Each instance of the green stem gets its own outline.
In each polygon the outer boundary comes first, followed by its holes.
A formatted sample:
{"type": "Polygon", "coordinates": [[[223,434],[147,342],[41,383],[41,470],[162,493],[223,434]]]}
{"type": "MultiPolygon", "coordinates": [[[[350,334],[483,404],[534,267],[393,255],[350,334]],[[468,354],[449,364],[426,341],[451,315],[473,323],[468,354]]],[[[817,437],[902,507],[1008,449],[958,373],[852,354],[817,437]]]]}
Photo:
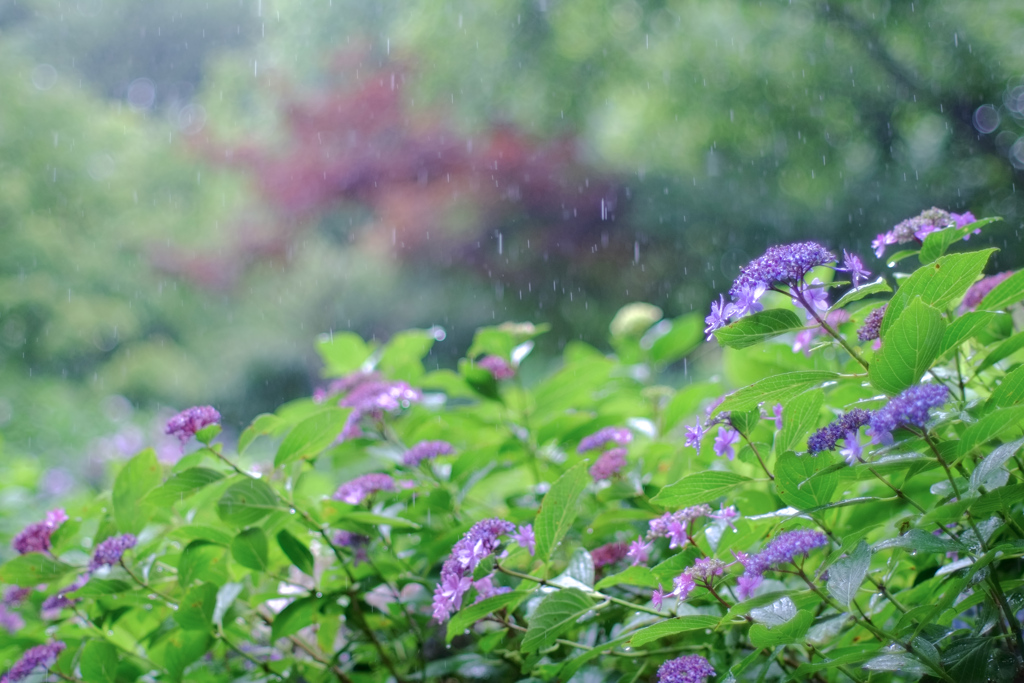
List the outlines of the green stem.
{"type": "Polygon", "coordinates": [[[758,450],[754,444],[745,433],[739,430],[736,430],[754,453],[760,465],[770,480],[774,481],[774,477],[767,467],[758,450]]]}
{"type": "Polygon", "coordinates": [[[807,302],[799,288],[800,287],[791,287],[791,291],[787,294],[801,304],[812,316],[828,334],[841,344],[844,348],[865,370],[869,370],[869,364],[833,327],[829,324],[827,320],[818,314],[814,307],[807,302]]]}
{"type": "MultiPolygon", "coordinates": [[[[667,616],[658,610],[626,601],[600,592],[595,590],[591,590],[590,595],[596,598],[661,617],[667,616]]],[[[508,569],[495,562],[495,569],[507,575],[529,581],[545,586],[562,589],[561,587],[551,583],[545,579],[527,574],[508,569]]]]}

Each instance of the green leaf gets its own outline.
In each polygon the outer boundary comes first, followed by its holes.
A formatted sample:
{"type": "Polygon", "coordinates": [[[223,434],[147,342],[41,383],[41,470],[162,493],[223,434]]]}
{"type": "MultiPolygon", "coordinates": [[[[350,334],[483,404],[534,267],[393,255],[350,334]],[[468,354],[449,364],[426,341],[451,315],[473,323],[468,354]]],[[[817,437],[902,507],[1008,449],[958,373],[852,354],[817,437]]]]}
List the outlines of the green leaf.
{"type": "Polygon", "coordinates": [[[935,535],[922,529],[915,528],[900,536],[882,541],[874,545],[873,551],[877,551],[892,547],[909,548],[915,552],[924,553],[944,553],[964,550],[964,546],[944,536],[935,535]]]}
{"type": "Polygon", "coordinates": [[[680,633],[698,630],[714,629],[718,626],[720,619],[709,615],[691,615],[669,619],[639,630],[633,635],[629,642],[631,647],[638,647],[662,638],[680,633]]]}
{"type": "Polygon", "coordinates": [[[378,366],[385,375],[393,379],[409,381],[417,379],[424,374],[424,369],[421,359],[425,357],[432,347],[436,340],[434,330],[426,330],[416,329],[401,331],[392,336],[382,350],[381,357],[378,366]]]}
{"type": "Polygon", "coordinates": [[[761,624],[752,625],[749,632],[749,639],[756,648],[768,648],[786,644],[800,642],[810,627],[814,618],[812,612],[805,610],[800,610],[792,619],[783,624],[769,628],[761,624]]]}
{"type": "Polygon", "coordinates": [[[536,542],[536,558],[545,562],[549,560],[552,552],[570,528],[579,511],[578,498],[586,487],[589,480],[586,462],[581,462],[564,473],[554,484],[543,499],[534,527],[536,542]]]}
{"type": "Polygon", "coordinates": [[[777,434],[774,447],[777,454],[792,450],[805,449],[808,432],[816,426],[824,399],[824,392],[819,389],[806,392],[795,397],[784,406],[782,418],[783,427],[777,434]]]}
{"type": "Polygon", "coordinates": [[[197,441],[207,446],[209,446],[215,437],[221,433],[222,429],[221,425],[217,424],[211,424],[202,428],[195,433],[195,437],[197,441]]]}
{"type": "Polygon", "coordinates": [[[26,587],[51,582],[74,570],[74,568],[42,553],[32,552],[14,558],[0,566],[0,583],[11,584],[26,587]]]}
{"type": "Polygon", "coordinates": [[[746,435],[750,435],[761,419],[760,408],[755,408],[749,411],[732,411],[729,418],[730,425],[742,434],[746,435]]]}
{"type": "Polygon", "coordinates": [[[276,640],[293,634],[312,623],[313,619],[319,608],[322,598],[308,596],[297,599],[290,604],[275,617],[272,626],[272,640],[276,640]]]}
{"type": "Polygon", "coordinates": [[[468,628],[485,616],[501,609],[518,604],[534,591],[519,590],[493,596],[474,604],[465,606],[450,619],[447,628],[446,642],[450,642],[455,637],[461,634],[468,628]]]}
{"type": "Polygon", "coordinates": [[[982,487],[989,476],[1002,468],[1005,463],[1009,461],[1024,444],[1024,438],[1004,444],[996,448],[978,464],[971,473],[969,481],[969,489],[976,492],[982,487]]]}
{"type": "Polygon", "coordinates": [[[894,395],[917,383],[939,353],[946,325],[941,313],[936,309],[926,304],[919,298],[915,298],[899,317],[884,338],[882,348],[876,352],[869,368],[869,380],[874,387],[890,395],[894,395]]]}
{"type": "Polygon", "coordinates": [[[886,259],[886,263],[891,267],[894,266],[901,261],[919,254],[919,250],[915,249],[907,249],[905,250],[901,250],[894,253],[886,259]]]}
{"type": "Polygon", "coordinates": [[[796,456],[792,451],[787,451],[778,458],[775,468],[775,482],[779,496],[786,504],[802,510],[808,510],[829,503],[839,483],[839,473],[835,471],[825,471],[839,459],[830,452],[824,451],[815,456],[796,456]]]}
{"type": "Polygon", "coordinates": [[[203,583],[188,591],[184,598],[180,602],[178,608],[173,615],[175,621],[185,630],[192,630],[209,631],[212,625],[212,619],[217,599],[218,587],[211,583],[203,583]]]}
{"type": "Polygon", "coordinates": [[[994,438],[1006,430],[1016,427],[1024,417],[1024,406],[1018,406],[999,409],[983,417],[977,422],[967,427],[961,436],[959,447],[959,456],[965,456],[976,447],[994,438]]]}
{"type": "Polygon", "coordinates": [[[948,228],[936,231],[925,236],[920,253],[920,263],[925,264],[930,263],[942,256],[953,243],[960,241],[975,230],[1000,219],[996,218],[988,218],[957,228],[948,228]]]}
{"type": "Polygon", "coordinates": [[[93,598],[106,595],[129,592],[138,589],[136,585],[117,579],[100,579],[93,576],[84,586],[74,591],[72,597],[77,598],[84,598],[88,597],[93,598]]]}
{"type": "Polygon", "coordinates": [[[236,562],[247,568],[265,572],[269,564],[268,555],[268,541],[263,530],[257,526],[243,530],[231,542],[231,553],[236,562]]]}
{"type": "Polygon", "coordinates": [[[978,307],[979,310],[1002,310],[1007,306],[1021,301],[1024,297],[1024,269],[1015,273],[992,289],[982,300],[978,307]]]}
{"type": "Polygon", "coordinates": [[[237,451],[239,455],[243,454],[257,437],[274,434],[287,427],[287,422],[281,418],[273,414],[265,413],[257,416],[247,428],[240,435],[237,447],[237,451]]]}
{"type": "Polygon", "coordinates": [[[279,546],[294,566],[304,573],[311,576],[313,575],[314,563],[314,558],[310,550],[298,539],[286,530],[281,530],[276,537],[279,546]]]}
{"type": "Polygon", "coordinates": [[[656,588],[659,582],[649,568],[638,566],[631,566],[621,572],[602,578],[596,585],[596,589],[600,590],[608,586],[625,585],[629,585],[650,588],[656,588]]]}
{"type": "Polygon", "coordinates": [[[235,582],[227,582],[217,592],[214,609],[212,615],[212,622],[219,628],[223,628],[223,618],[243,589],[243,584],[235,582]]]}
{"type": "Polygon", "coordinates": [[[577,619],[593,608],[593,601],[577,588],[559,590],[546,596],[534,611],[527,631],[520,646],[523,653],[530,653],[550,647],[556,639],[575,625],[577,619]]]}
{"type": "Polygon", "coordinates": [[[172,505],[196,493],[205,487],[224,478],[223,474],[207,468],[198,467],[185,470],[170,478],[167,482],[151,491],[145,498],[145,503],[158,508],[168,508],[172,505]]]}
{"type": "Polygon", "coordinates": [[[737,349],[749,347],[787,332],[803,329],[806,325],[793,311],[786,309],[769,309],[743,318],[715,331],[714,335],[720,344],[737,349]]]}
{"type": "Polygon", "coordinates": [[[115,683],[118,664],[117,648],[111,644],[103,640],[92,638],[85,643],[79,663],[82,679],[88,683],[115,683]]]}
{"type": "Polygon", "coordinates": [[[977,369],[979,373],[1020,350],[1024,347],[1024,332],[1020,332],[1007,339],[998,346],[992,351],[988,355],[977,369]]]}
{"type": "Polygon", "coordinates": [[[889,329],[916,297],[920,297],[923,303],[938,309],[943,309],[948,304],[959,300],[983,270],[990,256],[997,249],[987,249],[982,251],[948,255],[920,268],[904,281],[891,299],[881,325],[881,337],[885,340],[889,329]]]}
{"type": "Polygon", "coordinates": [[[998,314],[985,311],[967,312],[952,322],[944,331],[938,354],[940,358],[951,352],[986,328],[998,314]]]}
{"type": "Polygon", "coordinates": [[[360,368],[369,357],[372,350],[358,334],[348,332],[321,335],[317,342],[317,350],[325,365],[324,372],[326,376],[335,377],[348,374],[360,368]]]}
{"type": "Polygon", "coordinates": [[[327,408],[300,422],[287,434],[279,447],[274,460],[275,467],[300,459],[308,459],[319,454],[334,442],[343,429],[351,409],[345,408],[327,408]]]}
{"type": "Polygon", "coordinates": [[[860,541],[855,550],[846,557],[840,559],[829,567],[827,589],[836,600],[841,604],[848,607],[855,598],[865,578],[870,567],[872,550],[864,541],[860,541]]]}
{"type": "Polygon", "coordinates": [[[164,665],[173,680],[180,680],[186,667],[195,662],[207,652],[210,635],[205,631],[188,630],[173,630],[162,643],[166,648],[164,652],[164,665]]]}
{"type": "Polygon", "coordinates": [[[348,521],[375,527],[385,525],[389,526],[396,529],[419,529],[420,525],[416,523],[402,518],[385,516],[373,513],[363,510],[345,510],[337,513],[332,517],[338,521],[348,521]]]}
{"type": "Polygon", "coordinates": [[[562,669],[558,671],[558,679],[561,681],[571,681],[574,675],[585,663],[614,649],[625,643],[631,638],[631,633],[627,635],[602,643],[600,647],[595,647],[566,662],[562,669]]]}
{"type": "Polygon", "coordinates": [[[841,309],[847,305],[876,293],[892,292],[891,288],[883,277],[879,277],[876,281],[848,291],[830,307],[829,311],[841,309]]]}
{"type": "Polygon", "coordinates": [[[1018,367],[1003,377],[1000,383],[992,393],[987,403],[990,405],[998,407],[1006,407],[1018,404],[1024,401],[1024,365],[1018,367]]]}
{"type": "Polygon", "coordinates": [[[184,588],[188,588],[194,580],[209,581],[218,585],[224,584],[228,580],[227,559],[227,548],[201,540],[197,540],[188,544],[182,553],[178,563],[178,583],[184,588]]]}
{"type": "Polygon", "coordinates": [[[838,378],[836,373],[821,371],[798,371],[770,376],[732,393],[716,408],[715,413],[736,410],[748,410],[762,403],[768,404],[783,403],[807,390],[838,378]]]}
{"type": "Polygon", "coordinates": [[[688,475],[675,483],[664,487],[651,502],[666,508],[680,508],[703,503],[710,503],[730,492],[731,490],[750,479],[741,475],[726,471],[709,470],[688,475]]]}
{"type": "Polygon", "coordinates": [[[237,526],[248,526],[257,522],[275,510],[279,509],[277,496],[272,488],[262,480],[249,477],[245,477],[228,488],[218,502],[217,511],[220,518],[224,521],[237,526]]]}
{"type": "Polygon", "coordinates": [[[120,532],[137,534],[148,522],[156,511],[155,507],[144,502],[145,495],[162,483],[161,467],[152,449],[146,449],[130,460],[122,469],[115,480],[112,495],[113,513],[120,532]]]}
{"type": "Polygon", "coordinates": [[[658,363],[672,363],[682,358],[698,347],[704,340],[703,325],[703,318],[698,314],[688,314],[672,320],[670,331],[656,339],[651,346],[649,353],[651,360],[658,363]]]}

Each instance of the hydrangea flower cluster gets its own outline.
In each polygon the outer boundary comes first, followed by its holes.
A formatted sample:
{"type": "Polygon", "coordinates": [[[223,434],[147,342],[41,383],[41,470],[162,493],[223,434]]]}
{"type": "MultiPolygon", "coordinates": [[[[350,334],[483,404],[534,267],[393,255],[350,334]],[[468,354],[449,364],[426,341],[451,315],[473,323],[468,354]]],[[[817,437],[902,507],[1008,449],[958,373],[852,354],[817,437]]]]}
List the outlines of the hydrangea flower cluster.
{"type": "Polygon", "coordinates": [[[659,683],[705,683],[708,676],[715,676],[716,672],[707,659],[699,655],[686,655],[664,662],[659,668],[657,674],[659,683]]]}
{"type": "Polygon", "coordinates": [[[182,444],[186,443],[200,430],[210,425],[219,423],[221,419],[219,412],[211,406],[194,406],[183,411],[172,417],[167,423],[165,429],[165,434],[176,436],[182,444]]]}
{"type": "Polygon", "coordinates": [[[737,560],[744,566],[745,572],[738,580],[738,594],[741,599],[749,599],[763,580],[764,572],[793,561],[797,556],[806,555],[812,550],[827,545],[829,539],[821,532],[808,529],[800,529],[783,533],[773,538],[761,552],[753,555],[737,553],[737,560]]]}
{"type": "Polygon", "coordinates": [[[33,647],[26,651],[4,676],[0,678],[0,683],[16,683],[25,679],[39,668],[50,669],[56,662],[58,656],[67,647],[63,641],[55,641],[33,647]]]}
{"type": "Polygon", "coordinates": [[[364,562],[368,560],[367,547],[370,541],[370,537],[345,530],[339,530],[334,535],[332,539],[333,545],[339,547],[346,547],[352,550],[354,556],[353,561],[353,566],[358,566],[360,562],[364,562]]]}
{"type": "Polygon", "coordinates": [[[1014,274],[1013,270],[1005,272],[981,279],[970,287],[964,296],[961,306],[962,311],[973,311],[990,292],[998,285],[1014,274]]]}
{"type": "MultiPolygon", "coordinates": [[[[916,240],[920,242],[930,233],[949,228],[961,228],[977,220],[969,211],[962,214],[952,213],[933,207],[917,216],[904,220],[885,233],[879,234],[872,244],[876,257],[881,258],[887,246],[906,243],[916,240]]],[[[973,234],[978,234],[982,231],[978,228],[973,234]]],[[[963,238],[968,240],[969,234],[963,238]]]]}
{"type": "Polygon", "coordinates": [[[715,439],[713,450],[718,457],[725,457],[730,461],[734,459],[735,455],[734,445],[740,441],[740,433],[731,427],[724,426],[720,426],[718,434],[715,439]]]}
{"type": "Polygon", "coordinates": [[[371,380],[359,383],[352,391],[339,401],[340,407],[349,407],[353,409],[347,419],[340,437],[341,440],[357,438],[365,436],[359,424],[365,416],[379,421],[386,412],[396,412],[401,409],[408,408],[411,404],[422,400],[422,393],[401,381],[392,382],[371,380]]]}
{"type": "Polygon", "coordinates": [[[863,409],[853,409],[811,435],[808,440],[808,452],[813,455],[826,450],[834,450],[838,441],[848,437],[849,433],[856,432],[862,426],[868,424],[871,418],[871,413],[863,409]]]}
{"type": "Polygon", "coordinates": [[[13,549],[22,555],[32,552],[48,553],[51,547],[51,536],[68,518],[63,509],[56,509],[46,513],[45,517],[43,522],[31,524],[16,535],[12,542],[13,549]]]}
{"type": "Polygon", "coordinates": [[[50,620],[59,618],[60,614],[64,609],[72,607],[80,601],[78,599],[69,599],[63,591],[46,598],[41,605],[40,610],[42,618],[50,620]]]}
{"type": "Polygon", "coordinates": [[[449,557],[444,563],[441,570],[441,580],[435,588],[433,603],[433,617],[439,624],[447,621],[451,614],[460,609],[463,597],[473,584],[472,574],[481,561],[492,553],[500,546],[500,536],[511,534],[515,529],[515,525],[510,522],[496,518],[482,520],[474,524],[454,546],[449,557]]]}
{"type": "Polygon", "coordinates": [[[341,485],[332,496],[332,499],[354,505],[358,505],[369,496],[379,491],[393,491],[395,487],[394,479],[389,475],[380,473],[373,473],[358,477],[341,485]]]}
{"type": "Polygon", "coordinates": [[[910,387],[892,399],[884,406],[872,414],[867,432],[873,443],[892,443],[891,432],[900,426],[909,425],[924,427],[929,419],[929,410],[943,405],[948,401],[949,391],[946,386],[935,384],[923,384],[910,387]]]}
{"type": "Polygon", "coordinates": [[[627,452],[625,448],[614,448],[603,453],[589,469],[589,473],[595,482],[609,479],[620,472],[626,464],[626,454],[627,452]]]}
{"type": "Polygon", "coordinates": [[[98,544],[88,568],[89,572],[94,571],[102,567],[117,564],[121,559],[125,551],[136,546],[137,541],[137,537],[130,533],[117,536],[110,537],[98,544]]]}
{"type": "Polygon", "coordinates": [[[886,304],[872,310],[866,317],[863,325],[858,329],[857,333],[859,341],[864,342],[875,340],[879,338],[880,332],[880,327],[884,317],[888,304],[886,304]]]}
{"type": "Polygon", "coordinates": [[[633,441],[633,434],[627,428],[613,427],[605,427],[594,433],[583,438],[578,445],[577,452],[581,454],[589,451],[603,449],[607,443],[614,443],[620,446],[624,446],[633,441]]]}
{"type": "Polygon", "coordinates": [[[625,558],[629,551],[629,544],[620,542],[611,542],[598,547],[590,551],[591,556],[594,564],[595,570],[611,565],[625,558]]]}
{"type": "Polygon", "coordinates": [[[403,457],[403,462],[406,466],[415,467],[425,460],[433,459],[442,455],[449,455],[455,453],[454,448],[449,442],[440,440],[434,441],[423,441],[416,444],[407,451],[403,457]]]}
{"type": "Polygon", "coordinates": [[[476,360],[474,365],[489,372],[495,380],[504,380],[513,378],[516,373],[514,368],[502,357],[495,355],[487,355],[476,360]]]}
{"type": "Polygon", "coordinates": [[[322,403],[331,397],[350,392],[358,386],[366,382],[378,382],[382,380],[381,375],[375,372],[359,371],[337,379],[332,380],[326,388],[317,388],[314,392],[312,397],[315,403],[322,403]]]}
{"type": "Polygon", "coordinates": [[[655,608],[660,610],[665,597],[671,596],[681,600],[685,599],[698,583],[710,590],[715,576],[722,576],[727,565],[720,560],[712,558],[697,558],[693,565],[685,570],[673,580],[673,591],[664,594],[661,587],[653,592],[652,601],[655,608]]]}
{"type": "Polygon", "coordinates": [[[505,593],[511,592],[512,588],[495,586],[493,582],[494,576],[493,572],[478,580],[473,582],[473,588],[477,591],[477,595],[474,601],[474,605],[488,598],[505,593]]]}

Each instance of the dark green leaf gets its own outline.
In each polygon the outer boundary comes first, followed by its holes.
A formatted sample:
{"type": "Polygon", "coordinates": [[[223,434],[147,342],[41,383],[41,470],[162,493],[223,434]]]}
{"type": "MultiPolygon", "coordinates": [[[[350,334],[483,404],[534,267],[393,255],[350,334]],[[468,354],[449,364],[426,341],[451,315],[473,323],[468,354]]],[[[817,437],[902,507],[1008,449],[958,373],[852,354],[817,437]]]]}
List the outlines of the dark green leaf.
{"type": "Polygon", "coordinates": [[[606,642],[599,646],[586,651],[565,663],[564,667],[558,672],[560,681],[568,681],[572,679],[574,675],[585,663],[614,649],[625,643],[631,638],[631,633],[606,642]]]}
{"type": "Polygon", "coordinates": [[[160,508],[166,508],[194,494],[210,484],[222,479],[224,475],[211,469],[196,467],[181,472],[170,478],[167,482],[151,491],[145,498],[145,503],[160,508]]]}
{"type": "Polygon", "coordinates": [[[716,408],[715,412],[738,410],[748,410],[762,403],[768,404],[783,403],[807,390],[838,378],[836,373],[820,371],[798,371],[768,377],[732,393],[716,408]]]}
{"type": "Polygon", "coordinates": [[[231,544],[231,553],[236,562],[245,567],[259,571],[266,571],[269,563],[268,556],[268,542],[265,534],[261,528],[253,527],[244,530],[235,537],[231,544]]]}
{"type": "Polygon", "coordinates": [[[732,411],[729,418],[730,425],[742,434],[746,435],[750,435],[761,419],[760,408],[755,408],[749,411],[732,411]]]}
{"type": "Polygon", "coordinates": [[[992,393],[987,403],[997,407],[1006,407],[1015,405],[1024,401],[1024,365],[1018,367],[1003,377],[1000,383],[992,393]]]}
{"type": "Polygon", "coordinates": [[[530,653],[545,649],[553,644],[557,638],[574,626],[577,619],[593,608],[593,600],[578,589],[571,588],[559,590],[546,596],[541,602],[533,614],[527,631],[520,646],[523,653],[530,653]]]}
{"type": "Polygon", "coordinates": [[[998,314],[984,311],[966,313],[950,323],[944,332],[940,346],[938,357],[942,357],[951,352],[986,328],[998,314]]]}
{"type": "Polygon", "coordinates": [[[119,531],[137,534],[150,520],[156,509],[143,501],[147,493],[161,484],[162,478],[160,465],[153,450],[147,448],[130,460],[122,469],[115,480],[112,495],[114,515],[119,531]]]}
{"type": "Polygon", "coordinates": [[[715,331],[714,335],[722,345],[737,349],[752,346],[777,336],[786,332],[800,330],[806,325],[793,311],[785,309],[769,309],[743,318],[715,331]]]}
{"type": "Polygon", "coordinates": [[[0,567],[0,583],[10,584],[27,587],[50,582],[55,580],[75,569],[45,554],[33,552],[15,557],[0,567]]]}
{"type": "Polygon", "coordinates": [[[178,608],[173,615],[175,621],[185,630],[194,630],[207,631],[211,629],[213,613],[215,608],[218,590],[217,586],[211,583],[203,583],[188,591],[179,604],[178,608]]]}
{"type": "Polygon", "coordinates": [[[728,493],[736,487],[750,479],[732,472],[711,470],[690,474],[677,482],[665,487],[651,501],[666,508],[680,508],[697,504],[712,502],[728,493]]]}
{"type": "Polygon", "coordinates": [[[872,549],[862,540],[849,555],[837,561],[829,567],[827,587],[832,596],[841,604],[848,607],[855,598],[870,568],[872,549]]]}
{"type": "Polygon", "coordinates": [[[456,636],[461,634],[469,627],[488,614],[510,606],[517,605],[533,592],[522,590],[496,595],[471,605],[464,605],[462,609],[452,617],[448,624],[446,638],[448,643],[456,636]]]}
{"type": "Polygon", "coordinates": [[[680,633],[698,630],[716,629],[720,618],[707,615],[692,615],[668,619],[637,631],[629,641],[632,647],[638,647],[662,638],[680,633]]]}
{"type": "Polygon", "coordinates": [[[749,639],[754,646],[759,648],[774,647],[778,645],[801,642],[814,619],[812,612],[805,610],[800,610],[791,620],[783,624],[769,628],[761,624],[752,625],[749,632],[749,639]]]}
{"type": "Polygon", "coordinates": [[[299,570],[308,575],[312,576],[314,565],[314,559],[310,550],[298,539],[286,530],[281,530],[276,537],[278,543],[282,550],[288,558],[299,570]]]}
{"type": "Polygon", "coordinates": [[[277,615],[273,621],[271,637],[275,640],[292,635],[301,629],[311,624],[323,598],[309,596],[296,599],[277,615]]]}
{"type": "Polygon", "coordinates": [[[959,455],[963,456],[969,453],[978,446],[985,443],[1007,430],[1016,427],[1024,418],[1024,405],[1007,408],[1002,408],[990,413],[965,429],[961,436],[959,447],[959,455]]]}
{"type": "Polygon", "coordinates": [[[190,543],[181,554],[178,565],[178,581],[181,586],[187,588],[195,580],[210,581],[220,586],[228,580],[227,561],[227,549],[221,546],[210,543],[206,541],[198,540],[190,543]]]}
{"type": "Polygon", "coordinates": [[[277,467],[292,461],[315,456],[330,446],[337,438],[344,426],[351,409],[333,408],[323,410],[297,424],[285,437],[278,449],[274,461],[274,466],[277,467]]]}
{"type": "Polygon", "coordinates": [[[237,526],[247,526],[255,523],[275,510],[279,508],[278,499],[273,489],[262,480],[249,477],[245,477],[228,488],[218,503],[217,509],[219,517],[224,521],[237,526]]]}
{"type": "Polygon", "coordinates": [[[79,663],[82,679],[88,683],[115,683],[118,664],[118,656],[116,647],[103,640],[92,638],[85,643],[79,663]]]}
{"type": "Polygon", "coordinates": [[[982,300],[978,307],[979,310],[1000,310],[1009,305],[1020,302],[1024,297],[1024,269],[1015,273],[992,289],[982,300]]]}
{"type": "Polygon", "coordinates": [[[919,298],[915,298],[906,308],[892,326],[884,338],[882,348],[876,352],[869,368],[869,378],[872,386],[890,395],[894,395],[917,383],[938,354],[946,325],[941,313],[936,309],[926,304],[919,298]]]}
{"type": "Polygon", "coordinates": [[[573,467],[559,478],[544,497],[534,527],[536,542],[536,558],[547,563],[551,554],[571,526],[579,511],[578,498],[586,487],[589,480],[586,461],[573,467]]]}
{"type": "Polygon", "coordinates": [[[824,399],[824,392],[819,389],[806,392],[792,399],[784,406],[782,420],[783,426],[776,436],[775,441],[775,450],[777,454],[792,450],[805,450],[808,433],[816,426],[824,399]]]}
{"type": "Polygon", "coordinates": [[[974,516],[979,517],[992,514],[1002,510],[1007,510],[1024,500],[1024,484],[1015,484],[1000,487],[969,501],[969,508],[974,516]]]}
{"type": "Polygon", "coordinates": [[[848,291],[838,300],[831,306],[830,310],[839,310],[849,304],[864,298],[873,294],[892,291],[890,287],[883,277],[879,277],[876,281],[848,291]]]}
{"type": "Polygon", "coordinates": [[[796,456],[792,451],[787,451],[778,458],[775,468],[775,482],[779,496],[786,504],[802,510],[807,510],[829,503],[838,485],[839,473],[834,471],[823,472],[836,462],[837,457],[830,452],[824,451],[815,456],[796,456]]]}
{"type": "Polygon", "coordinates": [[[1000,344],[988,354],[977,370],[979,372],[986,369],[1024,348],[1024,332],[1020,332],[1010,337],[1000,344]]]}

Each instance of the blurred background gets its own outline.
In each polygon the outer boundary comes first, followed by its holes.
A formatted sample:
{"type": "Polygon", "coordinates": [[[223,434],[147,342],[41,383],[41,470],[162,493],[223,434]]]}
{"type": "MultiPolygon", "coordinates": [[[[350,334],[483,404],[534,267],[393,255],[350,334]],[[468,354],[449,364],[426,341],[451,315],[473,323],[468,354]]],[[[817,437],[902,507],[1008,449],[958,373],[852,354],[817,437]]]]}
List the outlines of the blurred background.
{"type": "Polygon", "coordinates": [[[171,459],[178,442],[159,440],[163,418],[194,403],[217,405],[230,432],[286,400],[310,393],[318,378],[315,336],[345,329],[382,340],[402,328],[440,326],[448,337],[431,352],[437,366],[453,366],[478,326],[513,319],[552,324],[535,353],[552,358],[570,338],[607,348],[608,323],[628,301],[656,303],[669,318],[704,310],[744,264],[772,243],[811,239],[859,252],[876,273],[881,266],[867,247],[876,234],[929,206],[1006,218],[979,238],[1002,248],[992,272],[1022,264],[1020,184],[1024,167],[1024,4],[1005,2],[860,0],[659,0],[220,0],[0,0],[0,451],[6,511],[101,480],[108,463],[155,444],[171,459]]]}

